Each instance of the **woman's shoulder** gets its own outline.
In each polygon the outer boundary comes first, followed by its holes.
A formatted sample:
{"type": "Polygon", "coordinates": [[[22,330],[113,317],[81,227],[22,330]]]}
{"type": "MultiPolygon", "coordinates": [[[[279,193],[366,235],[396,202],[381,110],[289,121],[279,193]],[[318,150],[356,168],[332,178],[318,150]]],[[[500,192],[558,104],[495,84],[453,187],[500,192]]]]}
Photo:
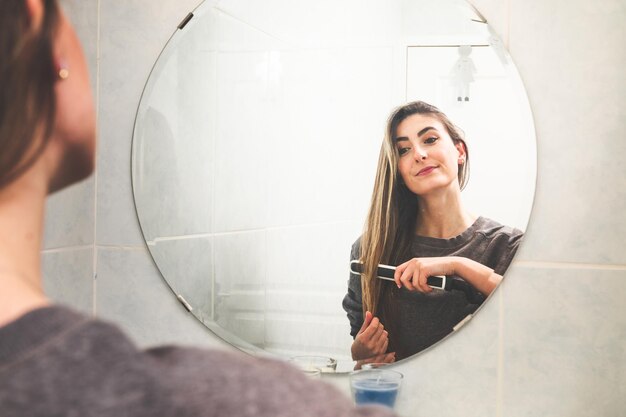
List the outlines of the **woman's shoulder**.
{"type": "Polygon", "coordinates": [[[351,260],[356,259],[360,257],[362,235],[360,235],[353,243],[351,247],[351,260]]]}
{"type": "Polygon", "coordinates": [[[502,224],[499,222],[490,218],[480,216],[476,222],[476,233],[480,233],[489,239],[507,239],[511,245],[517,245],[524,235],[524,232],[517,228],[502,224]]]}
{"type": "Polygon", "coordinates": [[[476,239],[478,243],[476,247],[481,248],[480,253],[480,262],[494,269],[495,272],[501,275],[505,273],[512,261],[518,249],[523,237],[523,232],[516,228],[502,224],[494,220],[487,218],[481,218],[481,225],[480,229],[477,233],[484,238],[476,239]]]}

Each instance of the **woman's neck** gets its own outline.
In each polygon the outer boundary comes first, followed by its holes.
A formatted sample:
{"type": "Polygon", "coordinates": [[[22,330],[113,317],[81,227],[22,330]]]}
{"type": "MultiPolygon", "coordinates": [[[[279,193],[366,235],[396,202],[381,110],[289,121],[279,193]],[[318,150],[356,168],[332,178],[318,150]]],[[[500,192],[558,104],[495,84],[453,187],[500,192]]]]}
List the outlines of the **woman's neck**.
{"type": "Polygon", "coordinates": [[[40,262],[40,255],[43,227],[44,207],[47,191],[40,181],[35,181],[31,172],[29,172],[0,191],[0,327],[33,309],[46,305],[48,301],[43,293],[40,262]]]}
{"type": "Polygon", "coordinates": [[[416,234],[422,236],[447,239],[457,236],[466,230],[473,224],[477,217],[471,214],[465,210],[461,199],[460,190],[447,190],[449,191],[419,197],[417,218],[416,221],[416,234]]]}

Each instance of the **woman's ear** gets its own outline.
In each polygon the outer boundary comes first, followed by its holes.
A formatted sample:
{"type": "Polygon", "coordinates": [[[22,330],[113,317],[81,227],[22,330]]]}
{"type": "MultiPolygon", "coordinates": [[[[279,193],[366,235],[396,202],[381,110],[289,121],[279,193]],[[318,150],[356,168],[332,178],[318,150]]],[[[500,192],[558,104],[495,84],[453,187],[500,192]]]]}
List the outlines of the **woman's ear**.
{"type": "Polygon", "coordinates": [[[23,0],[26,6],[30,20],[30,26],[33,31],[37,31],[40,27],[43,19],[44,8],[42,0],[23,0]]]}
{"type": "Polygon", "coordinates": [[[459,153],[459,160],[463,159],[464,161],[465,159],[467,154],[464,142],[462,141],[458,141],[455,145],[459,153]]]}

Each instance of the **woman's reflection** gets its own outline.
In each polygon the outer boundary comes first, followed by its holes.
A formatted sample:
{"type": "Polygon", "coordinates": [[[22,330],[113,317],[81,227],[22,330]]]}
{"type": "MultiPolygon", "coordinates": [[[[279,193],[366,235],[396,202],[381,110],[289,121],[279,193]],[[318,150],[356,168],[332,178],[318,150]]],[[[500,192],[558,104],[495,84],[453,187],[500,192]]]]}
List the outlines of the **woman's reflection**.
{"type": "Polygon", "coordinates": [[[460,193],[467,182],[469,174],[469,160],[468,149],[461,132],[438,108],[419,101],[407,104],[395,110],[389,118],[380,154],[372,199],[363,235],[352,246],[351,259],[358,259],[365,264],[362,276],[351,274],[343,304],[349,319],[353,338],[352,355],[358,366],[365,362],[390,362],[408,357],[430,346],[451,332],[456,324],[474,311],[499,283],[503,274],[511,262],[521,240],[522,232],[487,218],[473,215],[464,208],[460,193]],[[426,278],[433,275],[454,275],[462,278],[478,291],[479,297],[468,297],[466,292],[435,290],[426,285],[426,278]],[[393,282],[376,279],[377,264],[398,265],[393,282]]]}

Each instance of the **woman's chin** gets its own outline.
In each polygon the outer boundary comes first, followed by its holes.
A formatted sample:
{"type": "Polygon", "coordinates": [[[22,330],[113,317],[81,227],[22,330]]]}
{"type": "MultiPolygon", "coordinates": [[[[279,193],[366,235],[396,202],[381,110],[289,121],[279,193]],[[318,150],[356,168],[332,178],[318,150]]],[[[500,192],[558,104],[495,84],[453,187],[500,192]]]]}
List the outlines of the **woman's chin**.
{"type": "Polygon", "coordinates": [[[50,181],[48,189],[49,194],[53,193],[83,180],[87,178],[93,173],[95,166],[95,156],[91,149],[86,149],[82,147],[77,147],[68,151],[60,164],[59,169],[50,181]]]}

